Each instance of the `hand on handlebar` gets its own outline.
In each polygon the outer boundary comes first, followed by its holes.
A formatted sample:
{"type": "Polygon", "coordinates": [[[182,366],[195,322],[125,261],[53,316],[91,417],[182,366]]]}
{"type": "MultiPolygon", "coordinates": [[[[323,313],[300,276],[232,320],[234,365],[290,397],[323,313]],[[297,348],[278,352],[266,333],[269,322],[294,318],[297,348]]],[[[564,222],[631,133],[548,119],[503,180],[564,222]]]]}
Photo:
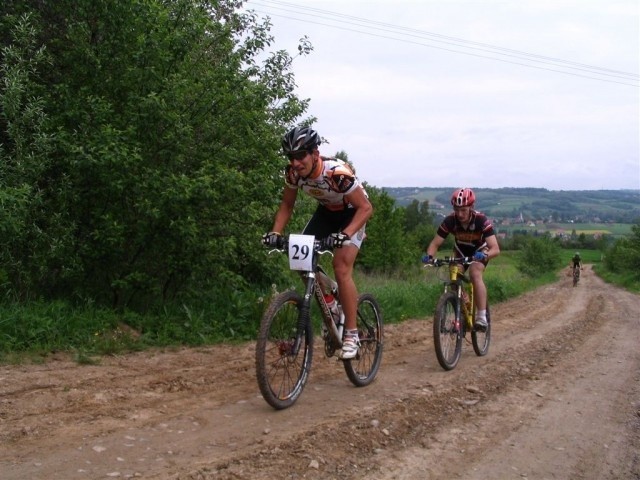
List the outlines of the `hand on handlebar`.
{"type": "Polygon", "coordinates": [[[341,248],[349,243],[350,243],[350,236],[342,232],[338,232],[336,233],[332,233],[327,239],[327,246],[335,248],[341,248]]]}
{"type": "Polygon", "coordinates": [[[474,261],[478,261],[480,262],[485,261],[488,257],[489,256],[485,253],[481,251],[478,251],[474,253],[473,257],[472,257],[474,261]]]}
{"type": "Polygon", "coordinates": [[[434,257],[430,255],[425,253],[422,257],[422,263],[426,265],[434,263],[435,259],[434,257]]]}
{"type": "Polygon", "coordinates": [[[282,244],[282,237],[280,233],[276,232],[267,232],[262,237],[262,242],[264,246],[274,248],[279,248],[282,244]]]}

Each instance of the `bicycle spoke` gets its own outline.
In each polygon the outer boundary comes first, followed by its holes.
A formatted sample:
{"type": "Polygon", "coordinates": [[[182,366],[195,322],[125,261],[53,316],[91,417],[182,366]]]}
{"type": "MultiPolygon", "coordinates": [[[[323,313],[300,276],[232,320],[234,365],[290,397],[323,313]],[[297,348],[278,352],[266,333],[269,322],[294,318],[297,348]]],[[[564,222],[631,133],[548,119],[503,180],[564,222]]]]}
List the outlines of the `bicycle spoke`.
{"type": "Polygon", "coordinates": [[[256,372],[261,393],[267,402],[276,409],[281,409],[292,405],[297,399],[304,387],[310,368],[312,353],[312,336],[310,327],[305,332],[298,352],[294,353],[299,312],[299,306],[302,301],[297,293],[290,291],[282,294],[274,299],[263,317],[256,350],[256,372]]]}
{"type": "Polygon", "coordinates": [[[360,339],[360,347],[356,358],[344,362],[344,366],[348,377],[353,384],[357,386],[365,386],[372,382],[376,375],[381,362],[382,352],[383,325],[381,312],[374,297],[370,294],[363,294],[358,299],[357,322],[357,326],[360,339]]]}

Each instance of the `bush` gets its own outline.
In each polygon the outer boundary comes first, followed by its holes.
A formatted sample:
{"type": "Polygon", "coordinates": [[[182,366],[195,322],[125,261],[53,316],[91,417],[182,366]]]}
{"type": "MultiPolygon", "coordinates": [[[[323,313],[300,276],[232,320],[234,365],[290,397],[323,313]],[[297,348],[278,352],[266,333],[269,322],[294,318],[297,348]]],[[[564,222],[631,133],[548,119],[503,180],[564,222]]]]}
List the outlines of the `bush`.
{"type": "Polygon", "coordinates": [[[529,238],[523,245],[523,249],[520,251],[517,262],[518,268],[524,273],[532,277],[537,277],[549,272],[555,270],[561,266],[562,262],[559,245],[547,237],[529,238]]]}

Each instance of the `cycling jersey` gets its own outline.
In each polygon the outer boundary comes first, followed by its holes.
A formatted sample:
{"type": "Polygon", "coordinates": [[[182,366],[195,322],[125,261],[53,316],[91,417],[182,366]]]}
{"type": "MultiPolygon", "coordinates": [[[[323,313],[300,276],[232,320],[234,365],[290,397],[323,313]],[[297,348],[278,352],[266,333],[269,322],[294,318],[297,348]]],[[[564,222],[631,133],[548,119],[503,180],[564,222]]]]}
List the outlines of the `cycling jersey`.
{"type": "Polygon", "coordinates": [[[333,158],[320,157],[321,159],[308,177],[303,178],[288,164],[285,170],[285,181],[288,188],[300,189],[318,201],[322,206],[331,211],[341,211],[347,208],[353,208],[344,197],[351,193],[361,185],[349,166],[341,160],[333,158]]]}
{"type": "MultiPolygon", "coordinates": [[[[320,204],[302,233],[309,235],[313,235],[319,238],[324,238],[330,234],[340,232],[348,225],[355,214],[355,210],[345,197],[360,187],[359,181],[349,166],[341,160],[333,158],[320,157],[321,159],[308,177],[302,178],[289,164],[285,170],[285,183],[288,188],[300,189],[317,200],[320,204]]],[[[365,232],[365,225],[351,239],[351,244],[359,248],[366,237],[365,232]]]]}
{"type": "Polygon", "coordinates": [[[581,261],[580,257],[573,256],[575,257],[572,258],[573,266],[574,268],[579,267],[580,267],[581,261]]]}
{"type": "Polygon", "coordinates": [[[452,213],[446,217],[438,228],[437,233],[440,237],[445,238],[450,234],[454,235],[455,239],[455,243],[454,248],[460,256],[472,256],[476,251],[484,246],[486,242],[486,238],[495,235],[492,223],[485,214],[472,210],[470,222],[466,228],[459,222],[454,213],[452,213]]]}

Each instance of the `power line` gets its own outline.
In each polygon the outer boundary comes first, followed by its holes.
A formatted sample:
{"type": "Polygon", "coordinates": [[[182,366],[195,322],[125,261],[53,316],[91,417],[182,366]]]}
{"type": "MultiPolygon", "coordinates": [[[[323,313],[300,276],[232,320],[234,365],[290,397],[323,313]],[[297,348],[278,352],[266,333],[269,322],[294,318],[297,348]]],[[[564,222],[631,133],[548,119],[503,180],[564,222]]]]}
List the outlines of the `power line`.
{"type": "Polygon", "coordinates": [[[456,53],[499,61],[518,65],[596,80],[637,87],[639,85],[630,82],[636,82],[640,77],[636,74],[620,71],[544,56],[443,35],[420,30],[338,13],[311,7],[301,7],[297,5],[277,0],[250,0],[251,3],[297,15],[304,15],[313,19],[305,19],[264,11],[256,12],[302,22],[325,26],[336,29],[433,48],[456,53]],[[345,24],[351,27],[362,27],[372,31],[365,31],[329,23],[325,23],[317,21],[318,16],[323,20],[345,24]],[[423,42],[423,41],[439,43],[472,50],[468,52],[423,42]],[[480,54],[472,51],[479,51],[519,60],[517,61],[480,54]],[[581,72],[585,72],[591,75],[585,75],[569,71],[539,66],[544,65],[581,72]],[[387,33],[394,35],[401,35],[406,38],[386,35],[387,33]],[[534,62],[538,65],[521,62],[534,62]],[[371,33],[378,31],[386,34],[371,33]],[[589,76],[598,74],[600,77],[589,76]],[[613,80],[617,78],[625,81],[613,80]]]}

